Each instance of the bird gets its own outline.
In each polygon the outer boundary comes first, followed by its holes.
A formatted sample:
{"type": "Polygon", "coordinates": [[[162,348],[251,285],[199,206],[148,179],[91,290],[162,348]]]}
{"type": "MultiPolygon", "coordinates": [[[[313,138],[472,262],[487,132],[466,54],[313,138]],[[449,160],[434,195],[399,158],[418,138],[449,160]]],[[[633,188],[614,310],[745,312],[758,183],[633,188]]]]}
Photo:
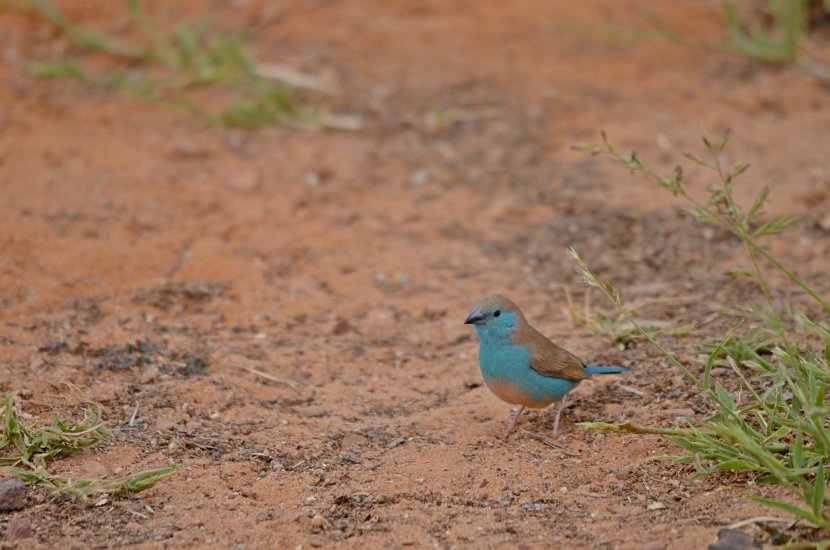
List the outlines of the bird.
{"type": "Polygon", "coordinates": [[[492,294],[478,298],[464,323],[472,325],[479,339],[479,366],[486,386],[498,397],[508,403],[520,406],[510,420],[502,440],[507,441],[515,426],[517,420],[525,408],[542,409],[557,401],[551,437],[556,438],[559,434],[559,422],[565,403],[564,397],[582,381],[596,374],[612,374],[628,372],[630,368],[615,366],[586,365],[578,357],[554,343],[530,325],[517,305],[501,294],[492,294]]]}

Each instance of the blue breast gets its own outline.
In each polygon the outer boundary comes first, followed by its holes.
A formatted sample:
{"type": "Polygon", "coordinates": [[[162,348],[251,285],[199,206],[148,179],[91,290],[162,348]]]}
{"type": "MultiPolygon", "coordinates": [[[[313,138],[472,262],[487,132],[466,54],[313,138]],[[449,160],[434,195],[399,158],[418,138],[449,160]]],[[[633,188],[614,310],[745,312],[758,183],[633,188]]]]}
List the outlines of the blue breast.
{"type": "Polygon", "coordinates": [[[487,339],[482,339],[479,351],[479,366],[486,384],[494,393],[505,401],[530,407],[540,408],[560,399],[578,384],[574,381],[549,377],[540,374],[531,367],[531,351],[527,346],[487,342],[487,339]]]}

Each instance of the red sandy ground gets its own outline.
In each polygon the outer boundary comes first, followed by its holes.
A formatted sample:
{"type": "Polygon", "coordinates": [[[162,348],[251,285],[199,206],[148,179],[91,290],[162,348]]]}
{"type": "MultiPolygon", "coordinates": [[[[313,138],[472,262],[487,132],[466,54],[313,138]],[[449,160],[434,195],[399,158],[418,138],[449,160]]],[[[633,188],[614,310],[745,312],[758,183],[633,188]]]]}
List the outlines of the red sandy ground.
{"type": "MultiPolygon", "coordinates": [[[[211,13],[222,32],[248,31],[257,59],[336,76],[336,94],[308,97],[310,104],[365,117],[361,131],[336,133],[283,127],[254,131],[208,128],[186,113],[127,98],[115,91],[29,77],[24,63],[73,52],[64,39],[42,21],[9,10],[0,15],[0,187],[0,369],[3,391],[17,394],[20,413],[44,423],[56,412],[70,416],[86,403],[100,403],[117,439],[54,463],[55,472],[96,477],[179,463],[173,477],[134,497],[78,502],[33,488],[22,517],[32,522],[35,540],[47,547],[84,548],[134,544],[144,547],[501,547],[702,548],[726,525],[770,511],[748,502],[748,495],[776,494],[744,477],[727,474],[692,482],[693,467],[649,460],[678,450],[656,436],[600,434],[574,425],[589,420],[669,425],[688,408],[699,418],[710,411],[688,382],[640,340],[621,348],[609,333],[592,337],[565,316],[567,290],[581,308],[584,290],[563,252],[572,244],[600,275],[612,279],[643,318],[670,328],[700,321],[693,334],[667,342],[697,369],[700,343],[721,333],[727,321],[711,318],[714,303],[741,303],[756,291],[720,275],[742,261],[738,242],[692,222],[672,196],[600,159],[569,151],[569,143],[598,140],[599,130],[666,170],[683,150],[698,150],[701,122],[714,134],[734,129],[728,161],[747,160],[754,166],[740,184],[744,200],[767,184],[772,190],[771,212],[802,215],[802,221],[776,248],[820,289],[828,290],[828,233],[828,87],[797,68],[776,71],[734,56],[671,44],[650,34],[644,17],[651,14],[693,41],[713,41],[725,33],[718,1],[415,1],[245,0],[231,2],[147,2],[151,17],[171,26],[211,13]],[[480,385],[474,336],[462,322],[477,294],[496,291],[510,295],[543,332],[588,360],[632,365],[633,374],[583,383],[565,417],[561,448],[552,448],[521,431],[504,445],[499,441],[510,409],[480,385]],[[59,341],[120,350],[103,357],[38,349],[59,341]],[[123,347],[138,340],[151,340],[150,366],[117,367],[139,356],[123,347]],[[182,366],[196,356],[208,364],[204,375],[182,366]],[[258,377],[245,368],[297,383],[296,387],[258,377]]],[[[122,2],[64,1],[58,3],[73,21],[131,34],[122,2]]],[[[548,413],[530,413],[519,427],[545,434],[551,425],[548,413]]],[[[698,193],[706,180],[691,166],[698,193]]],[[[610,311],[596,294],[592,310],[610,311]]]]}

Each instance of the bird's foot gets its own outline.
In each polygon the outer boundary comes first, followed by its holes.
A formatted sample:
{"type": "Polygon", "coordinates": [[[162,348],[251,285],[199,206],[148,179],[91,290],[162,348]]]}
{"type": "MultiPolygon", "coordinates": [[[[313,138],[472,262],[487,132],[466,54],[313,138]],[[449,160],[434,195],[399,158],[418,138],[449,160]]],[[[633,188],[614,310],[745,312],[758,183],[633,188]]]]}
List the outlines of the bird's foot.
{"type": "Polygon", "coordinates": [[[551,433],[551,439],[556,439],[560,432],[559,426],[561,414],[564,409],[571,406],[572,403],[563,399],[563,400],[559,402],[556,408],[553,427],[551,433]]]}
{"type": "Polygon", "coordinates": [[[558,413],[555,419],[553,428],[550,435],[551,439],[556,439],[560,433],[559,426],[559,416],[558,413]]]}
{"type": "Polygon", "coordinates": [[[524,406],[521,406],[512,416],[505,433],[501,438],[502,442],[506,442],[513,430],[520,415],[521,415],[525,408],[524,406]]]}

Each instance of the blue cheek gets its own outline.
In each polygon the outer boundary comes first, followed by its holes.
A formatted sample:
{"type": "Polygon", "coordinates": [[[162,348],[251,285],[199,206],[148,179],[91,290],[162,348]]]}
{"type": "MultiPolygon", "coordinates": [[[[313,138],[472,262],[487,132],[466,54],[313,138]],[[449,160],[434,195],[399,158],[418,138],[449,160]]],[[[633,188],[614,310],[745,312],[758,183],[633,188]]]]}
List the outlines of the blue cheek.
{"type": "Polygon", "coordinates": [[[473,325],[474,328],[481,342],[484,343],[508,345],[511,343],[513,330],[517,323],[517,319],[512,313],[506,312],[501,313],[499,317],[493,317],[491,312],[488,312],[486,322],[480,325],[473,325]]]}
{"type": "Polygon", "coordinates": [[[502,312],[499,317],[494,317],[490,319],[490,323],[501,328],[506,329],[512,330],[516,325],[517,320],[514,314],[507,312],[502,312]]]}

